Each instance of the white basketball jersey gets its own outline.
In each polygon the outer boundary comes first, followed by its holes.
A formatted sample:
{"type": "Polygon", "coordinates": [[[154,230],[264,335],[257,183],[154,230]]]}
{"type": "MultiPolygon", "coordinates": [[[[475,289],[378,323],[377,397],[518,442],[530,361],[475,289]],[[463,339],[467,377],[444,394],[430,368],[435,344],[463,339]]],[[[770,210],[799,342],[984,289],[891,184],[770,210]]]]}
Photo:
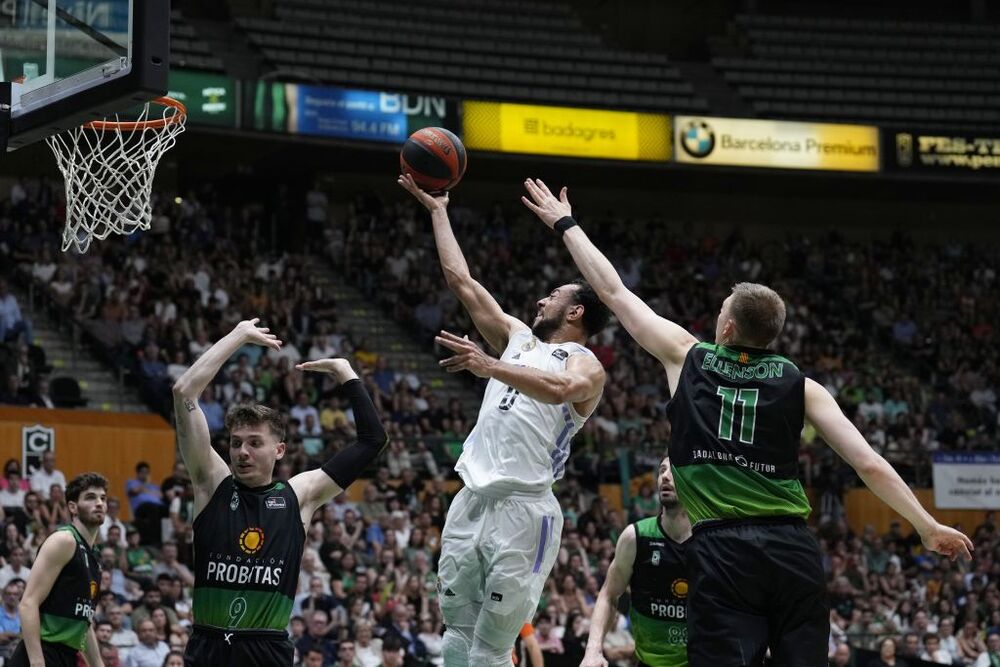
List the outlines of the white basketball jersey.
{"type": "MultiPolygon", "coordinates": [[[[465,442],[455,469],[470,490],[497,497],[512,495],[539,495],[549,491],[553,483],[563,476],[572,438],[586,421],[586,417],[578,415],[571,404],[546,404],[528,397],[493,378],[488,383],[476,425],[465,442]]],[[[526,329],[513,334],[501,357],[501,361],[555,373],[563,371],[570,356],[593,353],[585,347],[573,342],[551,344],[540,341],[526,329]]]]}

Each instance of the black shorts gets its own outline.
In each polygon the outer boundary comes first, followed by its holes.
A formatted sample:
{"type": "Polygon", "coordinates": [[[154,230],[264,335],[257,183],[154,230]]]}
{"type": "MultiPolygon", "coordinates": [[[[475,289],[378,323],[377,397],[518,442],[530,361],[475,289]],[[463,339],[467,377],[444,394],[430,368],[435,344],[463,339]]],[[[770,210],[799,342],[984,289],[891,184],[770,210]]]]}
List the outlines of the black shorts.
{"type": "Polygon", "coordinates": [[[235,667],[292,667],[294,655],[294,647],[286,633],[277,631],[226,631],[195,625],[186,647],[184,658],[185,667],[219,667],[231,665],[235,667]]]}
{"type": "Polygon", "coordinates": [[[690,667],[755,667],[762,665],[768,647],[772,653],[769,664],[778,667],[822,667],[826,665],[830,625],[826,583],[818,544],[801,519],[783,516],[779,518],[715,522],[697,526],[685,554],[690,582],[688,601],[688,658],[690,667]]]}
{"type": "MultiPolygon", "coordinates": [[[[78,651],[64,644],[42,641],[41,646],[45,667],[76,667],[78,651]]],[[[13,667],[29,667],[29,660],[23,640],[18,645],[6,664],[13,667]]]]}

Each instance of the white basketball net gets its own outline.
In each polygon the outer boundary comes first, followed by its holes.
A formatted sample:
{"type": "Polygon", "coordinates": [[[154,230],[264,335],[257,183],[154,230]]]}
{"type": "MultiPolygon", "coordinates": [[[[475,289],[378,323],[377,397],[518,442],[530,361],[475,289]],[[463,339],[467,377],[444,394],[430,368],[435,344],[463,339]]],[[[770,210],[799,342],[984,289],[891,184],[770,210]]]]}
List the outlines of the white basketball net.
{"type": "Polygon", "coordinates": [[[58,166],[65,180],[66,200],[66,222],[63,235],[62,251],[74,246],[77,252],[86,253],[93,238],[103,240],[113,233],[127,235],[139,230],[149,230],[152,215],[151,192],[156,167],[163,154],[175,144],[177,136],[185,129],[186,113],[181,109],[154,103],[146,103],[137,119],[120,120],[117,115],[110,121],[91,123],[58,135],[53,135],[46,140],[56,157],[58,166]],[[151,118],[151,104],[156,110],[151,118]]]}

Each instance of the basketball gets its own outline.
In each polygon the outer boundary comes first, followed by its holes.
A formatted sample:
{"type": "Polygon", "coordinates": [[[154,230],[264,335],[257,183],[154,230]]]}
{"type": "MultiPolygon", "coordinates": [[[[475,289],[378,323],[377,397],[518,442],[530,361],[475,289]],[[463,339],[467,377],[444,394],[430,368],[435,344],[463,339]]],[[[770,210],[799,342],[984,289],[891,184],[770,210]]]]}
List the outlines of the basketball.
{"type": "Polygon", "coordinates": [[[405,142],[400,153],[400,165],[402,173],[411,175],[418,186],[427,192],[440,192],[449,190],[459,183],[466,169],[467,159],[465,147],[455,134],[441,127],[427,127],[414,132],[405,142]]]}

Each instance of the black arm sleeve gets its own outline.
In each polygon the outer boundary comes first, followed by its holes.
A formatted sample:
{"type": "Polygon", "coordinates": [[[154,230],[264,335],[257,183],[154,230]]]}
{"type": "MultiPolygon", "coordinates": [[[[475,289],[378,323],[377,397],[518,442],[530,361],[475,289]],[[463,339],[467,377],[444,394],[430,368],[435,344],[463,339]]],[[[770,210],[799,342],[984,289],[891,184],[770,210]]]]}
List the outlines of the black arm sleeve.
{"type": "Polygon", "coordinates": [[[382,451],[387,443],[387,434],[379,419],[374,406],[360,379],[353,379],[341,386],[353,409],[358,438],[356,442],[344,448],[322,465],[322,469],[341,489],[346,489],[382,451]]]}

